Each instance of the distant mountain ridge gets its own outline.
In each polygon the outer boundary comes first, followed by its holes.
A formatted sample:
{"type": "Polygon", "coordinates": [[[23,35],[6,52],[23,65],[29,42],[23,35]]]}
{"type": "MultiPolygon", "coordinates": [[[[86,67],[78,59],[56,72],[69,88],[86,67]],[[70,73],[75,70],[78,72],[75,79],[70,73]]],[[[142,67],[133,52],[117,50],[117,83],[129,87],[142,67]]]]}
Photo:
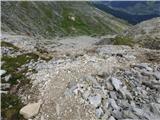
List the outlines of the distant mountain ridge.
{"type": "Polygon", "coordinates": [[[150,19],[156,17],[160,17],[160,1],[100,1],[92,3],[98,8],[119,18],[123,19],[129,22],[129,23],[136,24],[142,21],[150,19]]]}
{"type": "Polygon", "coordinates": [[[18,2],[4,2],[3,0],[2,5],[2,11],[1,9],[2,17],[2,31],[12,31],[16,33],[22,34],[24,33],[28,35],[38,35],[49,38],[50,37],[61,36],[88,35],[101,35],[118,33],[122,31],[127,28],[129,24],[126,22],[117,18],[98,9],[94,6],[88,2],[57,2],[53,1],[37,2],[30,1],[28,2],[24,1],[18,2]]]}
{"type": "Polygon", "coordinates": [[[156,17],[158,18],[154,18],[150,20],[144,21],[134,26],[133,26],[124,32],[125,37],[126,36],[128,36],[132,37],[135,43],[139,44],[144,47],[152,49],[160,49],[160,17],[156,17]]]}

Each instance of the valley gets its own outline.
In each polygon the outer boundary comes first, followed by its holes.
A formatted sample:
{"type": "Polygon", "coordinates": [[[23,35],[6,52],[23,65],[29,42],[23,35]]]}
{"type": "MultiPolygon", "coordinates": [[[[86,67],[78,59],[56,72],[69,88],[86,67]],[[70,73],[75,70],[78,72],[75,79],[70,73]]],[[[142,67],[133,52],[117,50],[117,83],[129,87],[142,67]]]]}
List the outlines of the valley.
{"type": "Polygon", "coordinates": [[[96,8],[91,4],[87,2],[6,2],[2,1],[2,17],[1,48],[1,110],[1,120],[91,120],[158,120],[160,117],[160,38],[160,18],[158,17],[144,21],[135,25],[131,25],[125,21],[115,17],[96,8]]]}

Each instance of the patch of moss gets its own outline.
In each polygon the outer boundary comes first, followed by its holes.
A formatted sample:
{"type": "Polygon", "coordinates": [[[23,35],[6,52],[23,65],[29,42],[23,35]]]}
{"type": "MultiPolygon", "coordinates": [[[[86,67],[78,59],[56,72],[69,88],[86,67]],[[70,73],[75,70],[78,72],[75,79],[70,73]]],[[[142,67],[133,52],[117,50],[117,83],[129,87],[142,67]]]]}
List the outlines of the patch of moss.
{"type": "Polygon", "coordinates": [[[29,6],[29,2],[27,1],[23,1],[19,2],[20,4],[23,8],[28,8],[29,6]]]}
{"type": "Polygon", "coordinates": [[[134,42],[133,42],[132,38],[131,38],[127,36],[116,36],[113,40],[113,44],[116,45],[126,45],[133,46],[134,42]]]}
{"type": "Polygon", "coordinates": [[[14,49],[15,50],[19,50],[19,48],[8,42],[2,41],[1,44],[2,47],[10,47],[14,49]]]}
{"type": "Polygon", "coordinates": [[[22,108],[23,104],[22,105],[20,98],[19,100],[18,96],[10,94],[2,94],[1,97],[1,102],[2,100],[1,105],[1,110],[2,116],[8,120],[24,120],[20,114],[19,115],[19,110],[22,108]]]}
{"type": "MultiPolygon", "coordinates": [[[[37,61],[38,57],[39,56],[32,53],[28,53],[26,54],[20,55],[16,57],[4,56],[2,57],[2,61],[6,61],[5,62],[2,66],[2,69],[6,70],[8,72],[5,74],[11,74],[12,77],[10,78],[9,82],[12,84],[17,84],[17,80],[24,80],[26,79],[23,73],[24,73],[28,70],[26,69],[19,71],[18,68],[19,68],[23,65],[30,62],[30,60],[35,59],[33,60],[37,61]]],[[[3,79],[2,82],[4,82],[3,79]]]]}
{"type": "Polygon", "coordinates": [[[52,18],[52,9],[49,7],[43,7],[43,12],[44,10],[45,14],[48,18],[52,18]]]}
{"type": "MultiPolygon", "coordinates": [[[[20,55],[16,57],[4,56],[2,56],[2,61],[6,61],[5,62],[2,66],[2,69],[6,70],[8,72],[5,74],[11,74],[11,77],[8,82],[12,85],[11,86],[19,84],[17,89],[18,89],[23,86],[28,86],[30,82],[30,80],[25,77],[24,73],[26,73],[28,69],[29,68],[25,68],[20,70],[17,68],[19,68],[23,65],[28,63],[32,60],[37,61],[39,57],[38,55],[32,53],[28,53],[26,54],[20,55]]],[[[23,118],[19,115],[19,111],[22,106],[23,106],[18,96],[17,96],[15,92],[14,94],[2,94],[2,107],[1,105],[2,111],[2,116],[8,120],[23,120],[23,118]]],[[[2,78],[2,83],[5,82],[2,78]]]]}

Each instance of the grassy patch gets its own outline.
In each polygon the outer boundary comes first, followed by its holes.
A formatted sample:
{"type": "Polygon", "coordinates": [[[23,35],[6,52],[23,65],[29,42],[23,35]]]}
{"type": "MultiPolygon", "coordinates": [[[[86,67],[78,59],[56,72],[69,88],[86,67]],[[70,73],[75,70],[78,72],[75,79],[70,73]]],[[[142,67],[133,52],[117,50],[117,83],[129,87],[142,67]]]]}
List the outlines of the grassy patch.
{"type": "Polygon", "coordinates": [[[10,47],[14,49],[15,50],[19,50],[19,48],[8,42],[2,41],[1,44],[2,47],[10,47]]]}
{"type": "Polygon", "coordinates": [[[17,97],[19,96],[8,94],[2,94],[1,97],[2,100],[1,105],[1,112],[3,117],[7,118],[7,120],[23,120],[23,117],[19,114],[19,110],[22,108],[23,104],[22,105],[21,100],[17,97]]]}
{"type": "MultiPolygon", "coordinates": [[[[11,77],[8,82],[9,84],[10,82],[11,86],[15,85],[19,85],[18,86],[17,90],[18,89],[23,86],[29,85],[30,81],[30,80],[25,77],[25,73],[27,72],[28,68],[20,69],[19,71],[18,67],[19,68],[23,65],[30,62],[33,59],[35,62],[40,57],[32,53],[28,53],[26,54],[20,55],[16,57],[4,56],[2,56],[2,61],[6,61],[5,62],[2,66],[2,69],[6,70],[8,72],[4,75],[9,74],[11,74],[11,77]]],[[[2,107],[1,105],[2,112],[2,116],[8,120],[23,120],[22,116],[19,115],[19,111],[23,105],[20,100],[18,96],[14,93],[10,94],[11,93],[7,94],[2,94],[2,107]]],[[[5,81],[3,77],[2,79],[2,83],[6,82],[5,81]]]]}
{"type": "Polygon", "coordinates": [[[116,36],[113,40],[113,44],[116,45],[126,45],[133,46],[134,42],[133,42],[132,38],[125,36],[116,36]]]}
{"type": "Polygon", "coordinates": [[[28,8],[29,6],[29,2],[27,1],[21,1],[20,4],[23,8],[28,8]]]}
{"type": "Polygon", "coordinates": [[[52,18],[52,8],[48,7],[43,7],[43,10],[45,14],[48,18],[52,18]]]}
{"type": "Polygon", "coordinates": [[[93,18],[97,20],[97,22],[89,19],[89,16],[85,16],[78,11],[74,11],[74,13],[72,9],[64,8],[62,14],[63,18],[60,25],[61,25],[61,26],[64,30],[66,35],[70,34],[71,35],[96,35],[94,36],[105,35],[103,34],[108,33],[112,31],[107,25],[105,25],[99,17],[97,17],[93,18]],[[72,19],[74,16],[75,20],[72,19]]]}
{"type": "Polygon", "coordinates": [[[75,34],[79,33],[77,34],[83,34],[81,33],[86,34],[90,34],[89,26],[80,18],[82,17],[76,16],[74,15],[72,11],[71,13],[72,10],[64,8],[63,11],[62,15],[64,18],[61,22],[61,27],[67,32],[65,33],[75,34]],[[73,17],[76,19],[74,20],[73,20],[69,17],[73,17]]]}
{"type": "MultiPolygon", "coordinates": [[[[18,68],[19,68],[23,65],[30,62],[30,60],[34,59],[36,61],[38,58],[38,56],[32,53],[30,53],[26,54],[20,55],[16,57],[3,56],[2,58],[3,59],[1,60],[6,62],[2,65],[2,69],[6,70],[8,72],[5,74],[11,74],[12,77],[10,78],[9,82],[12,84],[17,84],[17,80],[24,80],[26,79],[24,75],[23,74],[28,70],[26,69],[25,69],[21,71],[18,70],[18,68]]],[[[3,80],[2,81],[3,83],[3,80]]]]}

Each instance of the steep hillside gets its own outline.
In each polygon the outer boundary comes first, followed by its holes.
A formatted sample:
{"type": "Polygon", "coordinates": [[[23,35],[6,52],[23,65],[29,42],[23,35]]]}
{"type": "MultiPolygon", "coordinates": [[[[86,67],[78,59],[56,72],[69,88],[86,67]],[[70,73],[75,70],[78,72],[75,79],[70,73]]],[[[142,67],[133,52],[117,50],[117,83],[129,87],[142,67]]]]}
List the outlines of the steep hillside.
{"type": "Polygon", "coordinates": [[[98,45],[112,44],[113,45],[128,45],[133,47],[136,46],[152,49],[160,49],[160,17],[158,17],[140,23],[136,25],[130,27],[123,32],[119,34],[113,35],[109,36],[111,35],[101,37],[101,41],[96,43],[98,45]]]}
{"type": "Polygon", "coordinates": [[[98,8],[107,12],[115,16],[125,20],[129,22],[129,23],[136,24],[142,21],[150,19],[156,17],[160,17],[160,2],[158,1],[99,1],[97,2],[98,1],[94,2],[94,5],[98,8]]]}
{"type": "Polygon", "coordinates": [[[1,80],[1,113],[0,120],[159,120],[160,116],[160,29],[160,18],[156,18],[143,22],[132,27],[125,22],[101,11],[93,6],[92,3],[84,2],[2,2],[2,17],[1,54],[1,68],[0,72],[1,80]]]}
{"type": "Polygon", "coordinates": [[[125,36],[129,36],[132,37],[135,42],[143,46],[144,47],[150,48],[153,49],[160,49],[160,17],[156,18],[153,18],[153,19],[142,22],[141,23],[136,25],[132,27],[124,33],[125,36]]]}
{"type": "Polygon", "coordinates": [[[33,35],[39,35],[45,37],[61,36],[76,35],[102,35],[110,33],[116,33],[121,31],[125,29],[128,25],[127,23],[110,15],[103,12],[97,9],[89,3],[85,2],[2,2],[2,31],[12,31],[21,34],[26,34],[30,36],[33,35]]]}

